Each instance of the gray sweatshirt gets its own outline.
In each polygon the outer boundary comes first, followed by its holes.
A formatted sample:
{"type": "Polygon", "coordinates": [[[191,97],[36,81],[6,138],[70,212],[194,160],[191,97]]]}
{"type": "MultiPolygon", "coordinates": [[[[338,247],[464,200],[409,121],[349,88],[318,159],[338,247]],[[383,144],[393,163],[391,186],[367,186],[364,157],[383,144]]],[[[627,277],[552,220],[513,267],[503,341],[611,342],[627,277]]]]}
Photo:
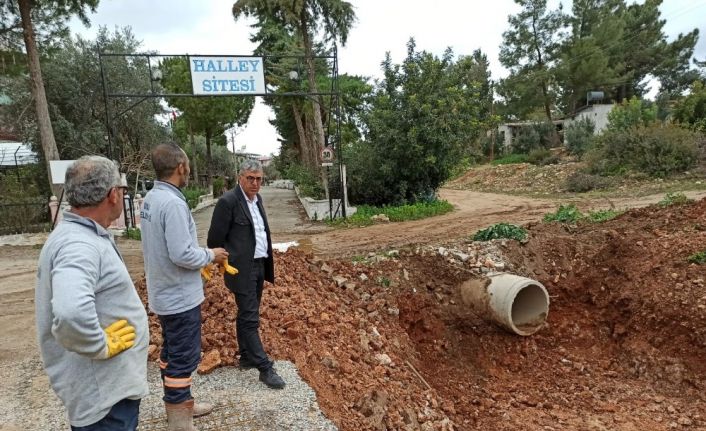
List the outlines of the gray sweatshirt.
{"type": "Polygon", "coordinates": [[[146,377],[147,349],[149,340],[147,315],[110,233],[90,219],[66,211],[63,220],[50,235],[40,254],[35,300],[37,335],[43,363],[52,387],[67,409],[71,425],[78,427],[90,425],[103,418],[114,404],[126,398],[139,399],[149,394],[146,377]],[[104,328],[121,319],[126,319],[136,330],[135,346],[109,359],[99,359],[105,357],[107,342],[104,328]]]}
{"type": "Polygon", "coordinates": [[[146,196],[141,213],[141,235],[150,310],[159,315],[168,315],[180,313],[191,309],[203,302],[204,295],[200,269],[214,260],[214,253],[207,248],[199,247],[196,232],[196,226],[184,196],[178,188],[166,182],[155,181],[153,188],[146,196]]]}

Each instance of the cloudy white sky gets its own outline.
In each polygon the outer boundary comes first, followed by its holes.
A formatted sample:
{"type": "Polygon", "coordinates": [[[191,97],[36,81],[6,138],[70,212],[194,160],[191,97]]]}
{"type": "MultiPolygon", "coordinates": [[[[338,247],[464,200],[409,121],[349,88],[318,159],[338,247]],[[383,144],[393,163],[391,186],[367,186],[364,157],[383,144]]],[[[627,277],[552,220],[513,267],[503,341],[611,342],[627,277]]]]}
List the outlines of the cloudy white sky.
{"type": "MultiPolygon", "coordinates": [[[[457,55],[469,54],[478,47],[489,56],[494,80],[505,76],[506,72],[498,62],[498,54],[503,32],[507,29],[507,16],[520,10],[513,0],[438,0],[434,2],[415,0],[350,0],[356,9],[357,21],[349,36],[346,46],[339,50],[340,72],[376,78],[380,77],[380,64],[386,52],[390,52],[394,62],[402,61],[406,51],[405,44],[413,36],[419,50],[426,50],[439,55],[449,46],[457,55]]],[[[93,38],[99,26],[131,26],[137,38],[143,41],[143,49],[157,51],[162,54],[217,54],[232,55],[252,53],[254,46],[248,39],[252,30],[246,21],[235,22],[230,14],[234,0],[102,0],[95,14],[90,17],[92,25],[88,29],[75,20],[71,25],[73,32],[93,38]]],[[[664,0],[661,10],[663,18],[667,20],[665,30],[670,38],[698,27],[701,34],[695,57],[706,60],[706,0],[664,0]]],[[[247,152],[269,154],[278,152],[279,146],[276,133],[267,120],[272,114],[265,105],[258,101],[247,126],[236,138],[236,149],[245,146],[247,152]]],[[[565,8],[570,9],[571,0],[561,0],[565,8]]],[[[550,6],[555,7],[560,0],[549,0],[550,6]]]]}

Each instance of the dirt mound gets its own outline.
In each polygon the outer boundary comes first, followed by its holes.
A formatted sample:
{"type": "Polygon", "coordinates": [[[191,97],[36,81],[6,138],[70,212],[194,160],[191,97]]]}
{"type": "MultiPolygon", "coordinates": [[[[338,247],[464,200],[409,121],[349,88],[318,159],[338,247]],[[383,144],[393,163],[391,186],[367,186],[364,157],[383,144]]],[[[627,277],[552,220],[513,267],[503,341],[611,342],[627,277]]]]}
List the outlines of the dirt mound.
{"type": "MultiPolygon", "coordinates": [[[[273,358],[292,360],[315,391],[323,411],[343,430],[374,429],[629,430],[706,429],[704,382],[706,375],[706,267],[687,263],[687,256],[704,249],[706,242],[706,199],[691,205],[633,210],[610,222],[569,227],[555,224],[530,225],[530,240],[524,245],[508,241],[500,248],[516,272],[538,279],[549,289],[552,300],[547,327],[527,339],[511,335],[479,319],[460,303],[456,286],[471,275],[469,264],[446,253],[413,250],[368,262],[324,261],[298,250],[276,255],[277,285],[265,287],[261,330],[265,344],[273,358]]],[[[234,331],[235,304],[220,279],[208,283],[203,325],[204,351],[211,366],[237,364],[234,331]]],[[[151,316],[153,343],[159,345],[157,321],[151,316]]]]}

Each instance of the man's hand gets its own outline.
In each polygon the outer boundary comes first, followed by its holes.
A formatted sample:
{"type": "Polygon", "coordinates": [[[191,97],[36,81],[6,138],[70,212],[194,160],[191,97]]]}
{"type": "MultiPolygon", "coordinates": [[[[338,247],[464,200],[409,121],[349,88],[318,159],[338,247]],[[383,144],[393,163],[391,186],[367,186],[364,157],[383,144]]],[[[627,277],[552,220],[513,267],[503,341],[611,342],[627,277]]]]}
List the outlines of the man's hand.
{"type": "Polygon", "coordinates": [[[119,320],[104,329],[106,336],[106,354],[105,359],[110,358],[130,348],[134,345],[134,341],[136,337],[135,329],[133,326],[129,325],[127,320],[119,320]]]}
{"type": "Polygon", "coordinates": [[[213,248],[212,250],[214,254],[214,258],[213,262],[218,263],[222,263],[220,262],[228,261],[227,260],[229,253],[223,248],[218,247],[220,248],[213,248]]]}

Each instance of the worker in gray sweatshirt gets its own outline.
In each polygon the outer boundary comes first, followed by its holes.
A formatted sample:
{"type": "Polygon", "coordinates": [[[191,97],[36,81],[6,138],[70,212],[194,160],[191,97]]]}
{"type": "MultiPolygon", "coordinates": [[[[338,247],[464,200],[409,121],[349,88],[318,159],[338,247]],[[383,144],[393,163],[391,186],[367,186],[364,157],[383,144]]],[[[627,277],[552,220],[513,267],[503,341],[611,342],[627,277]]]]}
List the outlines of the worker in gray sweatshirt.
{"type": "Polygon", "coordinates": [[[123,213],[123,201],[126,188],[114,163],[104,157],[90,156],[78,159],[67,169],[65,177],[65,193],[72,210],[64,213],[63,220],[49,236],[40,254],[35,295],[37,337],[43,363],[52,387],[67,409],[71,428],[78,431],[133,431],[137,428],[140,399],[148,394],[146,372],[147,350],[149,340],[147,316],[120,254],[107,227],[123,213]]]}
{"type": "Polygon", "coordinates": [[[192,417],[209,413],[213,409],[210,404],[202,402],[196,403],[191,394],[192,374],[198,366],[201,356],[201,304],[205,298],[200,269],[210,263],[226,261],[228,254],[224,248],[209,249],[198,245],[196,226],[185,198],[180,188],[187,185],[190,172],[188,156],[175,143],[159,144],[152,152],[152,163],[158,178],[153,188],[146,196],[141,213],[141,234],[145,267],[149,308],[158,315],[161,326],[163,342],[160,357],[165,403],[169,430],[189,431],[194,430],[192,417]]]}

